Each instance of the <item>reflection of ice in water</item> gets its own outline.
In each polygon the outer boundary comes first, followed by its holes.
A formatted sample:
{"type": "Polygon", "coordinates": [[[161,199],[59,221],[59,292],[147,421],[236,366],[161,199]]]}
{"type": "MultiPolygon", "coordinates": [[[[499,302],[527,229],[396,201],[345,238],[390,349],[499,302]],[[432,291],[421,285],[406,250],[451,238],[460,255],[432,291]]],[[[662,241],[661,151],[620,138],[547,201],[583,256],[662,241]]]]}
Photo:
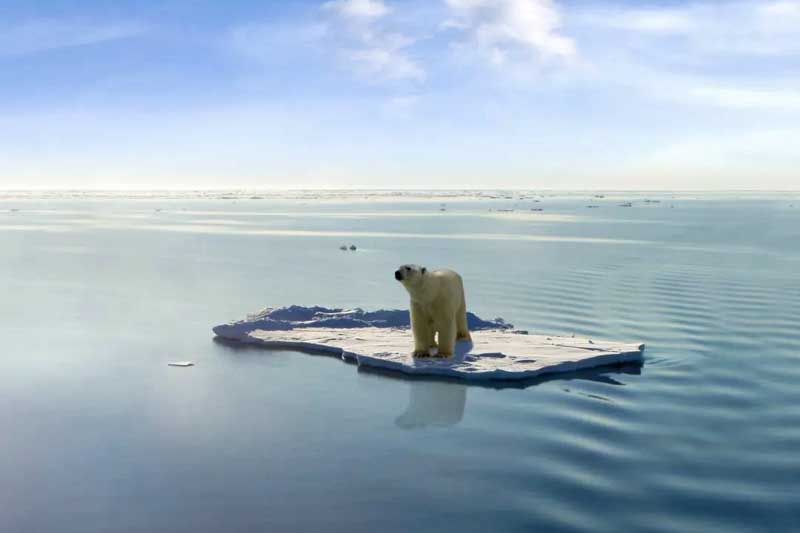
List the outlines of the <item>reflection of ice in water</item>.
{"type": "Polygon", "coordinates": [[[397,417],[395,422],[397,426],[406,429],[416,429],[428,427],[446,427],[456,425],[462,420],[466,402],[466,386],[461,384],[429,381],[411,381],[409,403],[405,412],[397,417]]]}

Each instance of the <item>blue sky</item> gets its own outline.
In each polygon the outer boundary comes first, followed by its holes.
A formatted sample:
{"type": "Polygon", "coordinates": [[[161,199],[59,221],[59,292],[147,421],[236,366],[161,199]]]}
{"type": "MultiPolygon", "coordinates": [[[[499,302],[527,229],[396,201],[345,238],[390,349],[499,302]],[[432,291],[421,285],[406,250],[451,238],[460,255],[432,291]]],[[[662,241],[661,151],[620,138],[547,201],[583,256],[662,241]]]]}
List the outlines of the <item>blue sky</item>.
{"type": "Polygon", "coordinates": [[[798,189],[800,163],[800,0],[674,1],[473,0],[191,1],[0,1],[0,188],[455,188],[798,189]]]}

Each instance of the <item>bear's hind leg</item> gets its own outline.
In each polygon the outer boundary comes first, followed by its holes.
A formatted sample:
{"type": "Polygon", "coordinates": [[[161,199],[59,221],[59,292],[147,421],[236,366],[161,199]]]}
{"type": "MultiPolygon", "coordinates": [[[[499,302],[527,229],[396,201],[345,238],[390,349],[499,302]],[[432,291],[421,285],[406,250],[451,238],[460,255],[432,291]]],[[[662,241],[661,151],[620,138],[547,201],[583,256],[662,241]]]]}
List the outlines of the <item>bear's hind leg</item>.
{"type": "Polygon", "coordinates": [[[468,327],[466,313],[466,308],[465,303],[462,302],[462,304],[459,308],[456,314],[457,330],[456,336],[457,340],[466,341],[471,341],[471,336],[468,327]]]}

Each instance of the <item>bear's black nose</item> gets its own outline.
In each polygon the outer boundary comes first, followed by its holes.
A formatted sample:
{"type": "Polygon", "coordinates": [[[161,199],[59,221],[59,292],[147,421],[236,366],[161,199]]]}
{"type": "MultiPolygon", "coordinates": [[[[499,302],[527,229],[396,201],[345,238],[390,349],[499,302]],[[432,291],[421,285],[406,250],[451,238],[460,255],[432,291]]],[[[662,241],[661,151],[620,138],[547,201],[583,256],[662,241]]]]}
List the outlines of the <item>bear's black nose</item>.
{"type": "Polygon", "coordinates": [[[399,281],[402,279],[402,275],[399,269],[395,273],[395,279],[399,281]]]}

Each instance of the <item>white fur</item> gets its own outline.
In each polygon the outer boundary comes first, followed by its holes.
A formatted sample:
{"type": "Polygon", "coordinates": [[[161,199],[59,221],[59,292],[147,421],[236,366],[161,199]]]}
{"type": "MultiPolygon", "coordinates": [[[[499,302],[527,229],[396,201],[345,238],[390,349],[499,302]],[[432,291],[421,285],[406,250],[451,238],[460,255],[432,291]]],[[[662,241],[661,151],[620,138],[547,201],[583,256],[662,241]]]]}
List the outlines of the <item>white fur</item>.
{"type": "Polygon", "coordinates": [[[414,356],[429,356],[431,348],[438,348],[437,355],[441,357],[453,356],[456,340],[471,340],[466,318],[466,308],[462,277],[453,270],[441,270],[431,271],[416,265],[402,265],[395,275],[409,293],[411,325],[414,338],[414,356]],[[435,338],[438,333],[438,344],[435,338]]]}

